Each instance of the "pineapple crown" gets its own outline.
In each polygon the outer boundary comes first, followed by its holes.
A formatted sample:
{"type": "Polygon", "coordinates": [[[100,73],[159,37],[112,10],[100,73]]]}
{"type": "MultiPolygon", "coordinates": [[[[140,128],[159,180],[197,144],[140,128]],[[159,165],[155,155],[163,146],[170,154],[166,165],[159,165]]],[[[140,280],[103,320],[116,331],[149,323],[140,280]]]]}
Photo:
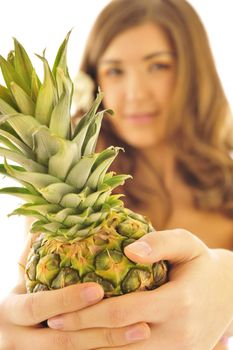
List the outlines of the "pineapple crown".
{"type": "Polygon", "coordinates": [[[81,119],[76,128],[72,129],[70,110],[73,91],[73,84],[68,73],[67,62],[67,45],[70,35],[70,31],[59,48],[52,70],[45,56],[35,55],[42,61],[44,70],[44,78],[42,84],[24,47],[14,38],[14,50],[9,53],[7,60],[0,56],[0,65],[6,86],[0,86],[0,154],[4,159],[4,164],[0,164],[0,172],[17,180],[22,186],[4,188],[0,189],[0,193],[15,195],[23,199],[27,202],[11,214],[16,214],[32,216],[38,219],[32,224],[31,232],[44,232],[49,235],[58,236],[64,236],[70,239],[80,239],[88,235],[104,220],[111,210],[124,204],[119,200],[120,195],[113,195],[112,190],[123,183],[130,175],[117,175],[112,172],[106,173],[121,148],[116,147],[110,147],[99,153],[94,153],[103,117],[106,112],[112,114],[111,110],[97,111],[103,98],[103,93],[99,92],[91,108],[81,119]],[[7,160],[12,161],[18,165],[8,164],[7,160]]]}

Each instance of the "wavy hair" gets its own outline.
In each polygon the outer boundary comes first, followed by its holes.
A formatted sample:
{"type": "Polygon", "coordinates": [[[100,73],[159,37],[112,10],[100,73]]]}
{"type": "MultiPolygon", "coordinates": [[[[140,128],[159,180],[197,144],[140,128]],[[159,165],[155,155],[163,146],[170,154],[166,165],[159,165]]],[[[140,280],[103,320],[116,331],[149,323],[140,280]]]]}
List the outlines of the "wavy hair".
{"type": "MultiPolygon", "coordinates": [[[[233,138],[232,115],[218,75],[206,32],[200,18],[190,4],[184,0],[112,0],[99,15],[90,33],[84,53],[80,69],[90,75],[95,82],[97,92],[97,67],[99,60],[111,42],[117,35],[130,28],[149,22],[158,25],[165,31],[173,46],[177,57],[177,78],[171,110],[171,117],[167,126],[167,138],[176,151],[176,166],[185,183],[189,185],[193,194],[193,202],[196,207],[205,210],[215,210],[233,218],[233,162],[230,155],[232,150],[233,138]]],[[[114,167],[117,172],[129,172],[133,175],[135,171],[135,158],[140,156],[139,151],[126,144],[117,136],[106,118],[103,124],[101,139],[101,145],[106,146],[113,144],[125,147],[125,154],[121,154],[115,162],[114,167]]],[[[169,194],[159,174],[154,174],[155,192],[166,201],[167,212],[165,222],[172,210],[169,200],[169,194]]],[[[141,202],[141,195],[138,195],[133,186],[133,180],[124,185],[127,202],[139,206],[141,202]]],[[[144,186],[144,191],[151,194],[150,190],[144,186]]]]}

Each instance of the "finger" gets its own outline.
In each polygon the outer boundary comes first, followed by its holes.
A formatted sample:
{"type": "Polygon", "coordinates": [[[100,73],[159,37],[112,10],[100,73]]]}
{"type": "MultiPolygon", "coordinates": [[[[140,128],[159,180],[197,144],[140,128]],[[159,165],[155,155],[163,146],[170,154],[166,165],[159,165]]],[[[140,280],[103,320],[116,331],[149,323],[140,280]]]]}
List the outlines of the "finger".
{"type": "Polygon", "coordinates": [[[61,350],[78,349],[82,350],[95,349],[102,347],[107,347],[107,348],[125,345],[135,343],[150,337],[150,329],[148,325],[143,323],[128,327],[116,329],[102,329],[84,330],[77,332],[62,332],[49,329],[38,329],[28,330],[23,332],[21,331],[17,337],[17,350],[31,350],[33,343],[33,350],[61,350]]]}
{"type": "Polygon", "coordinates": [[[205,251],[207,251],[207,246],[205,246],[203,242],[194,235],[187,231],[182,229],[172,229],[174,230],[169,230],[153,232],[146,235],[137,241],[127,246],[124,251],[127,256],[132,260],[136,262],[143,263],[151,263],[156,262],[160,260],[167,260],[170,262],[175,264],[187,261],[189,261],[198,256],[205,251]]]}
{"type": "Polygon", "coordinates": [[[32,247],[33,243],[38,236],[38,234],[36,235],[32,234],[28,234],[26,238],[23,251],[19,259],[20,263],[20,265],[26,265],[27,259],[29,252],[32,247]]]}
{"type": "Polygon", "coordinates": [[[72,331],[99,327],[110,328],[124,327],[135,323],[144,322],[151,323],[160,321],[166,319],[168,313],[171,306],[167,306],[169,298],[171,297],[171,287],[172,289],[174,303],[176,303],[176,294],[177,294],[175,286],[171,283],[169,283],[153,291],[148,291],[131,293],[118,297],[114,297],[107,299],[105,299],[99,303],[85,309],[75,312],[61,315],[57,317],[48,320],[48,324],[51,328],[68,331],[72,331]],[[171,284],[170,288],[164,287],[171,284]],[[139,309],[139,304],[140,306],[140,312],[139,309]]]}
{"type": "MultiPolygon", "coordinates": [[[[152,343],[150,339],[150,338],[147,340],[142,341],[135,343],[129,344],[126,346],[115,346],[110,349],[113,350],[150,350],[171,350],[172,349],[158,347],[157,347],[155,342],[152,343]]],[[[100,350],[109,350],[109,348],[107,347],[103,347],[99,348],[96,349],[100,350]]],[[[175,349],[173,348],[172,350],[173,350],[175,349]]]]}
{"type": "Polygon", "coordinates": [[[104,292],[101,286],[95,283],[85,283],[74,285],[57,290],[51,291],[45,291],[36,293],[19,295],[15,294],[10,295],[4,302],[3,307],[3,311],[5,319],[14,324],[26,326],[37,324],[53,316],[68,312],[72,312],[76,310],[80,310],[85,307],[97,302],[103,298],[104,292]]]}

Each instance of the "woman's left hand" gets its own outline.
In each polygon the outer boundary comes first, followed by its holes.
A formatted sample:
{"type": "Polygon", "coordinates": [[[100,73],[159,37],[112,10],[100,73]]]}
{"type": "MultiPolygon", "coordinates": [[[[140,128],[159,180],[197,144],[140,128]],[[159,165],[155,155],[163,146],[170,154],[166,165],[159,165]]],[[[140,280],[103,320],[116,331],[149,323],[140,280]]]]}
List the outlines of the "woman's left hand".
{"type": "MultiPolygon", "coordinates": [[[[214,250],[210,249],[194,235],[182,229],[176,229],[151,233],[125,248],[125,252],[130,259],[139,263],[152,263],[164,259],[170,262],[169,282],[153,291],[136,292],[103,300],[96,304],[85,309],[75,312],[58,316],[60,320],[59,329],[65,331],[81,331],[85,329],[90,329],[105,328],[106,344],[100,349],[149,350],[197,350],[211,350],[219,340],[233,320],[233,257],[231,252],[226,250],[214,250]],[[120,343],[117,339],[117,329],[121,329],[121,337],[124,333],[126,346],[115,346],[120,343]],[[130,331],[129,325],[135,325],[144,323],[144,339],[142,331],[130,331]],[[141,337],[142,341],[134,343],[135,339],[141,337]],[[126,332],[122,333],[125,326],[126,332]]],[[[48,326],[55,328],[51,318],[48,326]]]]}

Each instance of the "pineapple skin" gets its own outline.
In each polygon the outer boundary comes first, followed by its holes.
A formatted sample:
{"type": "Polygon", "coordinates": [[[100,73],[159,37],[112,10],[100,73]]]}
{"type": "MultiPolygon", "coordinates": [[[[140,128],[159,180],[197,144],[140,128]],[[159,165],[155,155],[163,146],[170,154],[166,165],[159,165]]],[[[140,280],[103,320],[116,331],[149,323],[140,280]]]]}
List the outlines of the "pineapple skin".
{"type": "Polygon", "coordinates": [[[147,219],[124,208],[119,211],[112,212],[106,220],[96,228],[94,233],[87,237],[81,240],[73,242],[68,241],[61,237],[54,238],[46,237],[46,234],[41,234],[34,243],[31,249],[25,271],[27,291],[32,294],[39,291],[59,289],[73,284],[85,282],[95,282],[100,284],[104,290],[104,298],[108,297],[117,296],[128,293],[138,291],[152,290],[162,285],[167,281],[168,273],[168,263],[165,261],[160,261],[153,264],[139,264],[132,261],[124,254],[124,248],[152,230],[151,224],[147,219]]]}

